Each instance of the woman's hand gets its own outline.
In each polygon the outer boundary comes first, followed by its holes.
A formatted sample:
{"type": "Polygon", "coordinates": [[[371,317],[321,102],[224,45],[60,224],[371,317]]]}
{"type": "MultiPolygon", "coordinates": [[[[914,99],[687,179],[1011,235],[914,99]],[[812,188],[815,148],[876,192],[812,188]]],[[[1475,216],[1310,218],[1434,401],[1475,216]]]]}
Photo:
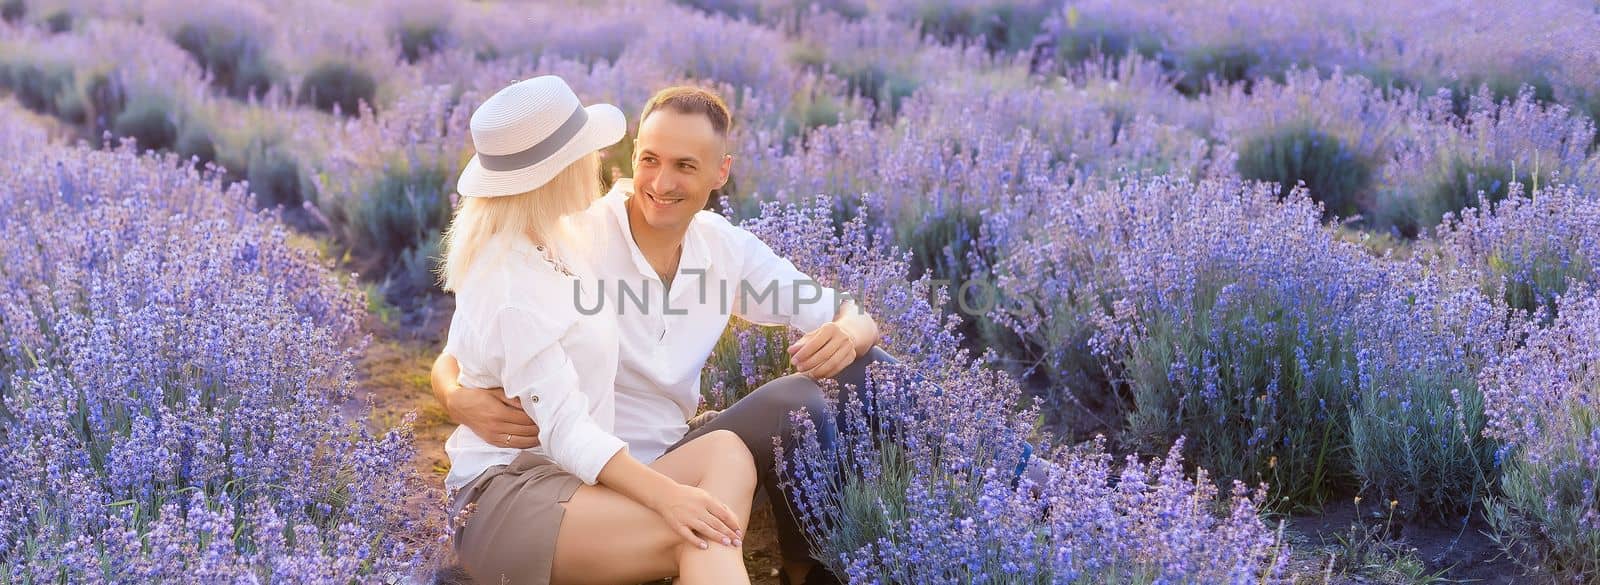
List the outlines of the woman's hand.
{"type": "Polygon", "coordinates": [[[732,547],[742,547],[742,530],[737,528],[740,521],[730,508],[708,492],[693,486],[674,483],[655,500],[651,507],[666,520],[670,527],[692,545],[705,549],[709,546],[705,539],[713,540],[732,547]]]}

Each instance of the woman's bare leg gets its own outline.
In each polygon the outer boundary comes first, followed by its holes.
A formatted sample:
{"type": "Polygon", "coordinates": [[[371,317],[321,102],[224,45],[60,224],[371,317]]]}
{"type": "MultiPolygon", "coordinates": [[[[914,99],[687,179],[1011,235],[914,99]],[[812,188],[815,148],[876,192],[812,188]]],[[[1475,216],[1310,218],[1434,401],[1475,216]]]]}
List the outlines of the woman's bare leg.
{"type": "MultiPolygon", "coordinates": [[[[714,541],[704,550],[685,542],[656,512],[606,487],[582,486],[565,505],[565,515],[558,535],[551,581],[558,585],[598,583],[637,583],[676,575],[684,585],[734,583],[748,583],[741,547],[728,547],[714,541]]],[[[731,432],[721,431],[703,435],[654,461],[650,466],[677,481],[698,487],[721,499],[740,518],[738,529],[746,529],[756,481],[753,459],[741,439],[731,432]]]]}

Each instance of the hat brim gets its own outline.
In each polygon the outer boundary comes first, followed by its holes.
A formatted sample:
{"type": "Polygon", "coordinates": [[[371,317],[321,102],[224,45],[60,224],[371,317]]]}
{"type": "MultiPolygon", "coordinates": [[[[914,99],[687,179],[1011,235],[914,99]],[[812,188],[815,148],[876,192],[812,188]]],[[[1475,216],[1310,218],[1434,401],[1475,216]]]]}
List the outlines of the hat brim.
{"type": "Polygon", "coordinates": [[[587,122],[567,145],[542,161],[526,167],[509,171],[492,171],[484,168],[476,154],[469,161],[457,181],[457,193],[469,197],[491,197],[515,195],[531,191],[547,183],[569,165],[590,153],[610,146],[620,141],[626,132],[626,116],[616,107],[609,104],[596,104],[585,107],[588,115],[587,122]]]}

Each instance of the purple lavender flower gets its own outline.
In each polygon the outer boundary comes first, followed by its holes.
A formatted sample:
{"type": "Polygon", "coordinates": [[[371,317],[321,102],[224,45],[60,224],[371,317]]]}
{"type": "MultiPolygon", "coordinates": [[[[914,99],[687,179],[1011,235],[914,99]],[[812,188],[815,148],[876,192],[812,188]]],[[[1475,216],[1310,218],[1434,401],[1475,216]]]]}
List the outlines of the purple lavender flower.
{"type": "Polygon", "coordinates": [[[1497,531],[1521,544],[1515,550],[1524,562],[1576,582],[1600,572],[1600,549],[1595,546],[1594,535],[1600,532],[1600,440],[1600,422],[1595,415],[1600,405],[1600,300],[1593,288],[1579,285],[1570,290],[1556,302],[1560,313],[1549,325],[1527,324],[1525,344],[1483,369],[1480,377],[1489,417],[1487,433],[1505,442],[1502,496],[1491,500],[1489,516],[1497,531]]]}
{"type": "Polygon", "coordinates": [[[1490,207],[1466,210],[1457,218],[1450,219],[1438,229],[1437,238],[1445,253],[1476,274],[1485,293],[1502,298],[1511,307],[1531,313],[1542,312],[1549,317],[1556,308],[1555,300],[1574,284],[1600,285],[1600,200],[1591,193],[1573,186],[1542,187],[1530,197],[1514,196],[1490,207]]]}
{"type": "Polygon", "coordinates": [[[870,386],[836,406],[846,412],[838,450],[823,451],[813,434],[797,445],[783,445],[797,508],[819,542],[816,555],[853,582],[981,582],[1004,575],[1053,582],[1089,582],[1130,574],[1226,581],[1276,579],[1284,562],[1277,536],[1256,517],[1261,498],[1239,488],[1228,516],[1214,516],[1206,504],[1217,496],[1209,478],[1186,479],[1176,450],[1158,470],[1131,461],[1120,479],[1111,475],[1108,455],[1098,448],[1065,452],[1055,459],[1059,466],[1040,489],[1013,484],[1036,411],[1015,406],[1020,389],[1011,377],[980,366],[993,355],[976,360],[957,348],[960,340],[939,308],[942,298],[926,277],[907,283],[906,258],[880,242],[868,215],[834,228],[831,200],[822,197],[809,205],[767,206],[762,216],[744,224],[807,272],[852,293],[882,320],[886,346],[904,361],[875,371],[870,386]],[[1072,486],[1098,486],[1098,496],[1072,491],[1072,486]],[[1144,478],[1152,487],[1137,490],[1133,478],[1144,478]]]}
{"type": "Polygon", "coordinates": [[[361,300],[311,252],[289,245],[287,232],[271,213],[254,213],[241,188],[223,189],[214,175],[195,172],[171,158],[140,158],[129,147],[105,152],[53,147],[19,156],[19,170],[0,182],[0,201],[7,233],[0,328],[0,418],[8,421],[0,439],[7,497],[0,514],[0,564],[13,579],[77,582],[268,580],[347,582],[404,572],[429,539],[422,517],[398,493],[427,493],[412,474],[410,438],[403,429],[378,438],[365,431],[362,416],[349,417],[361,300]]]}

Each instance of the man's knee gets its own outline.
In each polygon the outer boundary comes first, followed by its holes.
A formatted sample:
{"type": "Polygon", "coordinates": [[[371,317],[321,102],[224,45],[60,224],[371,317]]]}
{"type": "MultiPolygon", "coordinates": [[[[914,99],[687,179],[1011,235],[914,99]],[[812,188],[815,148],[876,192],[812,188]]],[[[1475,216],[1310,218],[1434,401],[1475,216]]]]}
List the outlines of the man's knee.
{"type": "Polygon", "coordinates": [[[827,395],[822,388],[815,380],[799,374],[792,374],[769,382],[760,392],[763,406],[782,418],[785,427],[795,411],[804,409],[813,420],[823,417],[828,407],[827,395]]]}
{"type": "Polygon", "coordinates": [[[871,365],[882,363],[893,364],[899,362],[893,356],[878,346],[874,346],[831,378],[844,386],[854,386],[858,388],[866,384],[868,370],[871,365]]]}

